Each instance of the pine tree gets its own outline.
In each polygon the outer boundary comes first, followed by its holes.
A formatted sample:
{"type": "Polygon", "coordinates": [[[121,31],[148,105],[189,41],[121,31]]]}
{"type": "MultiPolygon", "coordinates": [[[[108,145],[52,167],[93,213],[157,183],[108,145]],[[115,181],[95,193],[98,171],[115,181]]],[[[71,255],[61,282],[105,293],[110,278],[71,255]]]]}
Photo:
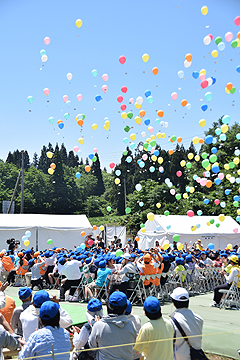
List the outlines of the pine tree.
{"type": "Polygon", "coordinates": [[[85,160],[85,165],[89,165],[89,160],[87,156],[85,160]]]}
{"type": "Polygon", "coordinates": [[[13,163],[13,154],[9,151],[6,161],[8,163],[13,163]]]}
{"type": "Polygon", "coordinates": [[[47,149],[45,145],[44,145],[41,151],[41,154],[39,160],[38,169],[42,170],[43,172],[43,173],[47,174],[48,172],[48,167],[49,169],[48,162],[49,162],[46,154],[47,153],[47,149]]]}
{"type": "Polygon", "coordinates": [[[97,179],[97,185],[94,191],[93,195],[98,196],[102,195],[104,193],[105,189],[102,176],[100,165],[99,157],[97,153],[96,152],[95,156],[97,159],[96,161],[92,163],[91,170],[92,168],[92,173],[97,179]]]}
{"type": "Polygon", "coordinates": [[[32,165],[33,167],[38,168],[38,165],[39,161],[37,153],[35,152],[33,156],[33,160],[32,165]]]}
{"type": "Polygon", "coordinates": [[[24,169],[27,170],[30,168],[30,160],[28,152],[25,150],[24,153],[24,169]]]}
{"type": "Polygon", "coordinates": [[[60,149],[60,151],[63,163],[64,164],[66,165],[68,161],[68,156],[66,148],[63,142],[60,149]]]}
{"type": "Polygon", "coordinates": [[[13,163],[20,169],[22,165],[22,156],[21,152],[17,149],[18,150],[14,150],[13,155],[13,163]]]}
{"type": "Polygon", "coordinates": [[[81,159],[79,163],[79,165],[84,165],[82,156],[81,159]]]}
{"type": "Polygon", "coordinates": [[[74,152],[72,151],[70,151],[68,155],[67,162],[67,166],[72,167],[77,167],[79,165],[78,161],[78,157],[74,155],[74,152]]]}

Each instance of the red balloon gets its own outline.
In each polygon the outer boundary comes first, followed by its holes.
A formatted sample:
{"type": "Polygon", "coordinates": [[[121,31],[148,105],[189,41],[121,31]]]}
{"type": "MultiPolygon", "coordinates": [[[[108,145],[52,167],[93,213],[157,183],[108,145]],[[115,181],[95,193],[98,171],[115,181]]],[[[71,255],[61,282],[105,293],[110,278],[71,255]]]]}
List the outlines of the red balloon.
{"type": "Polygon", "coordinates": [[[208,81],[206,80],[202,80],[200,84],[203,89],[207,87],[208,85],[208,81]]]}
{"type": "Polygon", "coordinates": [[[215,199],[214,202],[216,205],[219,205],[220,201],[219,199],[215,199]]]}
{"type": "Polygon", "coordinates": [[[123,100],[123,98],[120,94],[117,98],[117,100],[120,104],[123,100]]]}
{"type": "Polygon", "coordinates": [[[235,25],[238,26],[240,25],[240,16],[237,16],[234,20],[235,25]]]}
{"type": "Polygon", "coordinates": [[[182,176],[182,172],[180,170],[176,172],[176,174],[179,178],[180,177],[182,176]]]}
{"type": "Polygon", "coordinates": [[[124,64],[126,61],[126,57],[123,55],[122,54],[119,58],[119,62],[122,64],[124,64]]]}
{"type": "Polygon", "coordinates": [[[208,35],[211,39],[212,42],[213,39],[213,35],[212,34],[208,34],[208,35]]]}
{"type": "Polygon", "coordinates": [[[124,104],[121,105],[121,109],[122,111],[126,110],[127,106],[124,104]]]}
{"type": "Polygon", "coordinates": [[[94,242],[91,238],[88,242],[88,245],[91,246],[92,246],[94,242]]]}
{"type": "Polygon", "coordinates": [[[122,92],[125,93],[127,92],[127,87],[125,86],[124,85],[121,89],[122,92]]]}
{"type": "Polygon", "coordinates": [[[194,216],[194,212],[192,210],[188,210],[187,212],[187,216],[192,217],[194,216]]]}
{"type": "Polygon", "coordinates": [[[109,166],[112,170],[115,166],[115,162],[114,164],[113,162],[109,164],[109,166]]]}

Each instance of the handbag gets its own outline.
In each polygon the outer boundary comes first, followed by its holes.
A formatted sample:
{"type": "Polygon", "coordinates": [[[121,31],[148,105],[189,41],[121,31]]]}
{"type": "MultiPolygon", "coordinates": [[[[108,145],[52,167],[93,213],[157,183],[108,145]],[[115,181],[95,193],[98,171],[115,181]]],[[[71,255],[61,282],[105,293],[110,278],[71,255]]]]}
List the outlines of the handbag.
{"type": "Polygon", "coordinates": [[[173,316],[171,319],[174,323],[180,332],[185,341],[186,341],[190,348],[190,356],[191,360],[208,360],[208,359],[205,354],[203,350],[201,349],[199,349],[199,350],[192,347],[188,339],[186,334],[179,323],[178,322],[173,316]]]}

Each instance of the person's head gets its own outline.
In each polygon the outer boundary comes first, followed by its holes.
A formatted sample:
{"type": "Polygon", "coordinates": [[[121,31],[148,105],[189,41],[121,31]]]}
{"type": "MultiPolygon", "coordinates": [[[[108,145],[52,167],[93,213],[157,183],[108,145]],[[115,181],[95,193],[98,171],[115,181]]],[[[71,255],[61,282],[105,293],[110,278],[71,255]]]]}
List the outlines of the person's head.
{"type": "Polygon", "coordinates": [[[111,258],[107,260],[107,265],[111,267],[113,264],[113,258],[111,258]]]}
{"type": "Polygon", "coordinates": [[[130,260],[131,262],[131,255],[129,253],[125,253],[122,257],[124,260],[125,264],[127,264],[130,260]]]}
{"type": "Polygon", "coordinates": [[[143,256],[143,260],[145,264],[149,264],[151,260],[151,255],[148,253],[143,256]]]}
{"type": "Polygon", "coordinates": [[[180,259],[180,257],[176,257],[175,260],[176,264],[179,265],[184,265],[184,258],[181,257],[180,259]]]}
{"type": "Polygon", "coordinates": [[[60,257],[58,261],[60,265],[64,265],[67,260],[66,258],[62,257],[60,257]]]}
{"type": "Polygon", "coordinates": [[[33,304],[36,308],[40,308],[43,303],[47,301],[50,301],[50,297],[48,293],[44,290],[40,290],[36,292],[33,297],[33,304]]]}
{"type": "Polygon", "coordinates": [[[125,313],[127,306],[127,295],[120,291],[115,291],[110,295],[108,300],[107,303],[107,308],[108,314],[111,314],[122,315],[125,313]]]}
{"type": "Polygon", "coordinates": [[[130,315],[132,310],[132,305],[130,301],[128,299],[127,302],[127,309],[126,307],[125,315],[130,315]]]}
{"type": "Polygon", "coordinates": [[[206,260],[207,256],[207,252],[203,251],[201,253],[201,258],[204,262],[206,260]]]}
{"type": "Polygon", "coordinates": [[[189,294],[187,290],[181,287],[178,287],[174,289],[171,295],[172,301],[174,305],[177,309],[184,308],[188,308],[189,304],[189,294]]]}
{"type": "Polygon", "coordinates": [[[232,255],[229,257],[230,265],[231,263],[234,267],[234,265],[238,265],[239,263],[239,259],[237,255],[232,255]]]}
{"type": "Polygon", "coordinates": [[[22,287],[21,289],[20,287],[18,294],[19,298],[23,303],[26,302],[31,301],[32,299],[32,290],[30,288],[26,287],[22,287]]]}
{"type": "Polygon", "coordinates": [[[100,300],[95,298],[93,298],[89,300],[87,307],[86,317],[88,322],[91,324],[91,321],[95,319],[95,316],[100,316],[101,319],[103,315],[102,304],[100,300]]]}
{"type": "Polygon", "coordinates": [[[107,261],[103,260],[99,262],[99,268],[105,268],[107,263],[105,262],[107,261]]]}
{"type": "Polygon", "coordinates": [[[60,315],[59,308],[60,308],[59,304],[56,303],[52,301],[46,301],[41,305],[40,310],[40,317],[43,327],[50,326],[59,328],[60,315]]]}
{"type": "Polygon", "coordinates": [[[156,320],[162,317],[161,308],[159,300],[156,297],[150,296],[146,298],[146,299],[144,302],[144,307],[145,315],[151,320],[156,320]]]}

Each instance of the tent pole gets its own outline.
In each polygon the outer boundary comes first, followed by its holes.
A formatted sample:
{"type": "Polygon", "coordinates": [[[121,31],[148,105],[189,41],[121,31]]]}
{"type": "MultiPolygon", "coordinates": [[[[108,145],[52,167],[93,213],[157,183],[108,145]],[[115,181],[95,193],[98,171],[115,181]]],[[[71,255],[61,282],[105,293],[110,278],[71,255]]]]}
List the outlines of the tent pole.
{"type": "Polygon", "coordinates": [[[36,251],[38,251],[38,228],[36,228],[36,251]]]}

